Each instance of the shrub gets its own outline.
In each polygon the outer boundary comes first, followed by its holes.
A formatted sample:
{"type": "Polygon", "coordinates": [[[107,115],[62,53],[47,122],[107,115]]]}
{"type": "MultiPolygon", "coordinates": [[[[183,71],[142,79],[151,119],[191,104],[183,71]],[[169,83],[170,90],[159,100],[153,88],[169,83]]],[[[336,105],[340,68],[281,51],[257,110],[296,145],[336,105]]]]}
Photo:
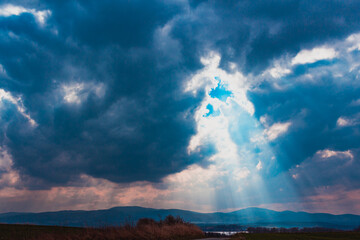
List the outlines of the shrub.
{"type": "Polygon", "coordinates": [[[139,219],[136,225],[138,227],[144,226],[147,225],[154,225],[158,224],[154,219],[148,218],[143,218],[139,219]]]}
{"type": "Polygon", "coordinates": [[[180,216],[175,217],[171,215],[169,215],[164,219],[163,223],[167,225],[183,224],[187,224],[186,223],[180,216]]]}

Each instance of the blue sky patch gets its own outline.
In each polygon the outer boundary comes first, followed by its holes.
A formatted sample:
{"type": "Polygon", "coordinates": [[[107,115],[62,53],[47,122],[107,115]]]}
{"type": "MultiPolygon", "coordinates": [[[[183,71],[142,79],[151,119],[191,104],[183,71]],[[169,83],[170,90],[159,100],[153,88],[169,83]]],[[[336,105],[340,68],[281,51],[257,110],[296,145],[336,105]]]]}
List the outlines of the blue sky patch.
{"type": "Polygon", "coordinates": [[[221,80],[217,77],[214,78],[219,81],[217,86],[216,88],[212,88],[209,94],[212,98],[216,98],[220,100],[221,101],[226,102],[227,98],[231,96],[232,94],[232,92],[228,90],[227,91],[226,85],[221,83],[221,80]]]}
{"type": "Polygon", "coordinates": [[[203,117],[207,117],[211,116],[215,117],[220,115],[220,111],[217,109],[218,110],[214,110],[214,107],[210,104],[208,104],[206,108],[208,111],[208,113],[204,114],[203,117]]]}

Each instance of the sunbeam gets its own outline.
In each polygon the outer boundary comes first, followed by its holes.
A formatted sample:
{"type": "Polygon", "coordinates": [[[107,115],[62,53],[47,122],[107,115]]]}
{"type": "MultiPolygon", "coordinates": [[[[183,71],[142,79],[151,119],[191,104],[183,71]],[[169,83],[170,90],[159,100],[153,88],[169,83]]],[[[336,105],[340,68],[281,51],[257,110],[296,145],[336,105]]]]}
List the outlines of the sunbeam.
{"type": "MultiPolygon", "coordinates": [[[[200,60],[205,67],[190,78],[184,90],[196,94],[203,91],[205,96],[195,114],[197,125],[197,133],[192,138],[188,148],[190,153],[203,145],[214,144],[217,152],[209,158],[208,166],[204,167],[205,172],[210,168],[216,168],[217,173],[211,181],[214,186],[208,185],[215,194],[216,204],[213,210],[222,210],[237,209],[249,206],[258,206],[262,204],[277,203],[271,198],[278,193],[268,193],[268,186],[264,183],[270,180],[268,178],[282,172],[281,166],[278,164],[269,143],[281,134],[275,131],[269,138],[269,131],[275,130],[265,130],[262,123],[257,120],[254,115],[254,107],[247,97],[247,91],[252,87],[251,76],[247,77],[237,70],[232,62],[232,72],[227,72],[219,67],[221,56],[215,52],[211,52],[200,60]]],[[[279,181],[287,182],[286,192],[295,198],[296,193],[283,174],[279,181]]],[[[283,191],[285,187],[280,185],[275,191],[283,191]]]]}

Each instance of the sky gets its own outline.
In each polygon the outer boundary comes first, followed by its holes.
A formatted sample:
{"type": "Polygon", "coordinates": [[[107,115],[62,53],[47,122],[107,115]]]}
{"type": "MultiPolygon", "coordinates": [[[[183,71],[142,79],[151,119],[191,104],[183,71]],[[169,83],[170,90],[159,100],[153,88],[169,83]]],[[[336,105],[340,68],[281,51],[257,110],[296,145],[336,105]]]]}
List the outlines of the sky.
{"type": "Polygon", "coordinates": [[[138,0],[1,0],[0,5],[0,212],[20,211],[33,212],[72,209],[100,209],[118,206],[138,206],[158,208],[178,208],[203,212],[228,211],[249,207],[260,207],[278,210],[360,214],[360,1],[301,1],[264,0],[250,1],[138,0]]]}

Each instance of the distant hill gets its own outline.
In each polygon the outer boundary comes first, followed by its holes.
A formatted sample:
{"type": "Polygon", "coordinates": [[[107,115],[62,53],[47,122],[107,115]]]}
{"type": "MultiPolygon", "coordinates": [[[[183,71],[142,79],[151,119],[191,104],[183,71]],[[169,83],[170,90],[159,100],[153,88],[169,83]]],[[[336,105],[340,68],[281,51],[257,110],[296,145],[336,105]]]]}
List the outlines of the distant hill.
{"type": "Polygon", "coordinates": [[[236,224],[246,226],[287,227],[321,227],[343,229],[353,229],[360,226],[360,216],[348,214],[342,215],[335,215],[323,213],[313,213],[284,211],[280,212],[266,209],[256,208],[249,208],[227,213],[220,212],[212,213],[201,213],[176,209],[157,209],[137,207],[116,207],[104,210],[82,211],[63,211],[35,213],[6,213],[0,214],[0,223],[25,223],[43,225],[80,226],[99,226],[120,225],[124,223],[136,223],[139,218],[152,218],[156,220],[164,219],[168,215],[181,216],[184,220],[201,225],[232,224],[236,224]]]}

